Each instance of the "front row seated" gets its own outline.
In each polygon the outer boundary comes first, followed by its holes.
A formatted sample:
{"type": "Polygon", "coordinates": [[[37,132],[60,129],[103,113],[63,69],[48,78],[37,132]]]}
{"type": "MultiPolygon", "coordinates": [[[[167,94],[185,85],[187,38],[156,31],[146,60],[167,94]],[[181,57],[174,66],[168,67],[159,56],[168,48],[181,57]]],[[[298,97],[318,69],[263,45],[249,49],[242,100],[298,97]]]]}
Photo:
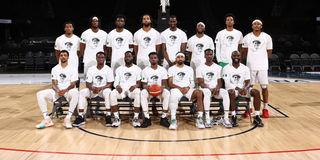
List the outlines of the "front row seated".
{"type": "Polygon", "coordinates": [[[169,68],[168,72],[162,67],[157,64],[159,60],[157,53],[153,52],[149,54],[149,60],[151,65],[143,70],[133,64],[133,56],[131,51],[125,52],[125,65],[119,67],[116,71],[114,79],[112,69],[105,64],[106,57],[103,52],[96,53],[97,66],[92,66],[88,71],[86,78],[86,88],[81,90],[79,94],[75,86],[79,74],[68,66],[68,51],[64,50],[60,52],[59,57],[61,63],[56,65],[51,71],[52,81],[52,89],[41,90],[37,94],[38,104],[43,114],[44,120],[35,128],[46,128],[54,125],[47,111],[47,107],[46,100],[53,102],[62,96],[65,96],[70,105],[69,110],[64,122],[65,128],[72,128],[72,126],[79,126],[85,124],[84,114],[84,110],[86,98],[91,98],[99,96],[105,99],[106,115],[106,126],[118,127],[121,123],[119,115],[117,100],[127,97],[134,99],[134,115],[132,123],[134,127],[140,127],[145,128],[151,125],[151,121],[148,112],[148,99],[152,97],[149,93],[149,87],[153,84],[158,84],[161,88],[161,94],[157,97],[161,99],[163,106],[163,112],[160,121],[160,125],[176,130],[178,126],[176,116],[176,112],[180,99],[184,96],[191,100],[196,100],[196,104],[198,109],[198,115],[196,121],[196,128],[208,128],[212,127],[209,109],[212,96],[217,99],[222,99],[225,113],[222,123],[227,128],[236,127],[238,126],[235,109],[236,104],[235,100],[237,96],[248,97],[254,97],[254,102],[255,114],[254,123],[260,127],[264,127],[260,117],[260,95],[259,91],[249,87],[250,75],[249,68],[240,63],[240,53],[237,51],[232,52],[232,64],[227,65],[223,69],[213,61],[214,54],[212,49],[206,49],[205,54],[206,63],[197,68],[196,75],[199,85],[199,89],[194,89],[194,73],[191,67],[184,64],[185,60],[185,54],[181,52],[176,53],[176,64],[169,68]],[[79,102],[79,115],[71,126],[70,120],[73,112],[76,106],[79,102]],[[140,102],[145,119],[141,125],[139,121],[140,102]],[[171,116],[171,122],[169,123],[167,118],[168,112],[170,108],[171,116]],[[225,82],[226,89],[221,88],[222,84],[222,77],[225,82]],[[232,115],[232,122],[229,121],[229,107],[232,115]],[[203,123],[203,107],[205,111],[205,123],[203,123]],[[111,110],[114,115],[114,121],[111,120],[111,110]],[[116,88],[111,92],[112,85],[116,88]],[[139,90],[142,81],[142,91],[139,90]]]}

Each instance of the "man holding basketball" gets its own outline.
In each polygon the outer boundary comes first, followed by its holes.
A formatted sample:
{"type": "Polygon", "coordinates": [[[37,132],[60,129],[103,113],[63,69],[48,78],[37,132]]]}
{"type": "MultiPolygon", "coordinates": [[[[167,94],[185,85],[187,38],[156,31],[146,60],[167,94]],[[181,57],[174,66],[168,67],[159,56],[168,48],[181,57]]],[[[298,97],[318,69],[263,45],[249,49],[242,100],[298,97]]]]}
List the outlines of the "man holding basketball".
{"type": "MultiPolygon", "coordinates": [[[[161,89],[158,96],[162,98],[163,109],[163,113],[160,121],[160,125],[167,127],[170,125],[167,118],[170,93],[168,89],[167,82],[168,77],[166,69],[158,65],[158,60],[159,62],[158,56],[156,52],[151,52],[149,55],[149,61],[151,65],[152,66],[147,66],[142,72],[142,81],[141,79],[143,89],[141,92],[141,103],[142,109],[144,113],[145,118],[141,126],[143,128],[145,128],[151,125],[151,121],[148,112],[148,98],[153,97],[151,91],[148,89],[155,84],[161,86],[161,89]]],[[[156,92],[155,95],[157,94],[156,92]]]]}

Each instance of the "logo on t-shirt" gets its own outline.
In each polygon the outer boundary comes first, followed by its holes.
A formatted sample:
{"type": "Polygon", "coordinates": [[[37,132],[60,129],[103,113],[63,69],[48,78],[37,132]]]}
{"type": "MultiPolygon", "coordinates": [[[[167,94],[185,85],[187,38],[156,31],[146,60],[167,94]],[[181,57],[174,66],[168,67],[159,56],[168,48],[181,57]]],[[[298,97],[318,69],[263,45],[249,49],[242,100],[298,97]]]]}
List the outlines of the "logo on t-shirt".
{"type": "Polygon", "coordinates": [[[252,41],[254,49],[257,50],[260,48],[261,41],[257,40],[253,40],[255,41],[252,41]]]}
{"type": "Polygon", "coordinates": [[[62,73],[59,75],[61,83],[64,83],[65,78],[66,80],[66,75],[63,73],[62,73]]]}
{"type": "Polygon", "coordinates": [[[206,78],[210,81],[213,79],[214,73],[212,72],[207,72],[206,74],[206,78]]]}
{"type": "Polygon", "coordinates": [[[199,44],[196,44],[196,46],[198,53],[202,53],[203,51],[203,47],[205,46],[201,43],[197,43],[199,44]]]}
{"type": "Polygon", "coordinates": [[[185,73],[183,72],[178,72],[177,75],[179,80],[183,80],[185,75],[185,73]]]}
{"type": "Polygon", "coordinates": [[[228,46],[232,46],[234,38],[234,37],[230,35],[226,37],[226,45],[228,46]]]}
{"type": "Polygon", "coordinates": [[[103,78],[102,76],[98,75],[96,77],[95,75],[96,82],[97,80],[97,85],[101,85],[103,78]]]}
{"type": "Polygon", "coordinates": [[[94,47],[97,47],[100,41],[98,38],[92,38],[92,42],[94,47]]]}
{"type": "Polygon", "coordinates": [[[124,39],[122,37],[118,37],[115,39],[116,43],[115,44],[116,48],[119,48],[124,45],[123,44],[124,39]]]}
{"type": "Polygon", "coordinates": [[[240,75],[236,74],[235,73],[232,77],[232,83],[234,84],[238,84],[241,77],[240,75]]]}
{"type": "Polygon", "coordinates": [[[156,75],[152,75],[154,76],[151,76],[152,83],[155,84],[158,82],[159,77],[156,75]]]}
{"type": "Polygon", "coordinates": [[[149,37],[145,37],[143,38],[144,44],[145,48],[146,47],[150,46],[151,40],[151,38],[149,37]]]}
{"type": "Polygon", "coordinates": [[[174,45],[177,39],[177,36],[175,35],[170,35],[169,37],[170,41],[169,45],[170,43],[170,45],[174,45]]]}
{"type": "Polygon", "coordinates": [[[129,80],[132,75],[130,72],[125,72],[127,73],[124,73],[124,77],[127,82],[128,78],[129,80]]]}
{"type": "Polygon", "coordinates": [[[65,46],[68,51],[70,51],[73,45],[71,42],[67,42],[66,41],[65,46]]]}

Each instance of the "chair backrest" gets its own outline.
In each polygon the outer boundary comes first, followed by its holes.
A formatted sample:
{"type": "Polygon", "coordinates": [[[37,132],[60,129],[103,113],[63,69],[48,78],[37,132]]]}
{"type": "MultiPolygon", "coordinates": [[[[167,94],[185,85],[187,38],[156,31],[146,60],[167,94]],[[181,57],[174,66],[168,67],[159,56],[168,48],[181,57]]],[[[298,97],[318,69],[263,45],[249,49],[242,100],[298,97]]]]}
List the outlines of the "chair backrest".
{"type": "Polygon", "coordinates": [[[269,59],[279,59],[279,56],[276,54],[271,54],[269,57],[269,59]]]}
{"type": "Polygon", "coordinates": [[[291,54],[290,57],[290,59],[299,59],[300,58],[298,54],[291,54]]]}
{"type": "Polygon", "coordinates": [[[313,53],[309,56],[313,59],[316,58],[320,58],[319,54],[315,53],[313,53]]]}
{"type": "Polygon", "coordinates": [[[301,55],[301,58],[305,59],[309,59],[312,58],[308,55],[310,54],[304,53],[301,55]]]}

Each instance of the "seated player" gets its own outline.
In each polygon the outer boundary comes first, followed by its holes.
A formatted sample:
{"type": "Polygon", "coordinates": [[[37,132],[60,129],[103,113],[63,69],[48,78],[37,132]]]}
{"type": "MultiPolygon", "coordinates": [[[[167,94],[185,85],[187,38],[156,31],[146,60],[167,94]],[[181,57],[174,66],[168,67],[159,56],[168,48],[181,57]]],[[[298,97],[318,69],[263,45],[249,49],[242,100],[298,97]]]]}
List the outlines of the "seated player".
{"type": "Polygon", "coordinates": [[[208,128],[212,127],[210,117],[210,110],[209,112],[211,99],[212,96],[217,99],[223,99],[224,115],[223,122],[222,120],[223,124],[226,128],[230,128],[233,126],[230,122],[228,117],[229,113],[230,100],[229,99],[228,91],[222,88],[222,82],[221,73],[222,67],[217,64],[213,62],[214,54],[212,49],[206,49],[204,53],[206,54],[204,55],[206,60],[205,64],[198,66],[196,72],[196,76],[199,83],[199,87],[202,92],[203,92],[204,96],[203,105],[204,103],[205,117],[205,127],[208,128]]]}
{"type": "Polygon", "coordinates": [[[167,127],[170,125],[167,118],[170,93],[167,86],[167,81],[168,77],[166,69],[158,65],[158,60],[159,62],[158,56],[156,52],[151,52],[149,55],[149,59],[151,66],[147,66],[142,72],[142,81],[141,79],[143,89],[141,92],[141,104],[143,112],[144,112],[145,118],[141,126],[143,128],[145,128],[151,125],[151,121],[148,112],[148,98],[152,97],[154,97],[149,94],[149,87],[154,84],[161,86],[161,95],[158,96],[162,98],[163,112],[160,122],[160,125],[167,127]]]}
{"type": "Polygon", "coordinates": [[[72,128],[71,121],[71,117],[76,107],[78,100],[78,91],[75,87],[78,79],[78,74],[77,70],[75,70],[73,66],[68,65],[68,61],[69,55],[68,51],[62,50],[59,54],[60,63],[53,67],[51,71],[52,89],[47,89],[37,92],[37,96],[38,104],[43,114],[44,120],[39,124],[35,127],[39,129],[49,127],[54,125],[47,111],[47,105],[46,100],[51,102],[55,102],[58,98],[64,96],[69,103],[69,109],[67,115],[64,120],[64,124],[65,128],[72,128]]]}
{"type": "Polygon", "coordinates": [[[133,126],[136,127],[140,127],[139,117],[140,105],[140,96],[141,74],[141,69],[137,66],[133,64],[133,58],[132,53],[131,51],[127,51],[126,53],[125,51],[125,65],[120,66],[116,69],[114,85],[115,89],[111,92],[110,97],[110,101],[111,105],[114,115],[114,121],[112,125],[112,126],[117,127],[120,125],[121,121],[119,117],[118,107],[118,103],[117,99],[122,99],[126,97],[127,96],[132,99],[134,99],[134,109],[133,126]]]}
{"type": "Polygon", "coordinates": [[[202,93],[199,89],[194,89],[194,72],[191,67],[188,66],[184,64],[185,60],[185,54],[179,51],[176,55],[176,65],[173,66],[169,68],[168,73],[168,79],[169,87],[171,88],[170,93],[169,105],[171,113],[171,122],[169,128],[170,129],[177,129],[176,111],[178,107],[178,104],[180,100],[183,96],[187,97],[189,100],[194,99],[198,100],[197,101],[198,116],[196,122],[196,127],[199,128],[205,128],[202,118],[203,112],[203,98],[202,93]]]}
{"type": "Polygon", "coordinates": [[[223,68],[222,74],[224,79],[226,88],[228,91],[230,99],[230,108],[232,112],[232,123],[233,127],[237,127],[238,126],[236,114],[235,109],[236,102],[235,100],[237,96],[246,97],[253,97],[254,101],[254,106],[255,112],[254,123],[259,127],[263,127],[264,125],[261,120],[259,114],[260,116],[260,104],[261,106],[260,92],[256,89],[250,87],[250,72],[248,67],[240,63],[240,53],[237,51],[233,51],[231,56],[232,60],[232,64],[229,64],[223,68]]]}
{"type": "Polygon", "coordinates": [[[106,65],[105,64],[106,57],[105,56],[104,52],[98,52],[96,55],[97,66],[93,66],[88,69],[86,76],[86,88],[82,89],[80,92],[78,105],[79,109],[79,115],[76,119],[73,124],[73,126],[79,126],[85,124],[84,114],[84,110],[86,99],[87,98],[93,98],[99,96],[103,98],[104,98],[105,102],[106,111],[106,126],[110,126],[112,125],[111,118],[111,113],[109,97],[110,97],[111,89],[114,80],[113,73],[110,67],[106,65]]]}

